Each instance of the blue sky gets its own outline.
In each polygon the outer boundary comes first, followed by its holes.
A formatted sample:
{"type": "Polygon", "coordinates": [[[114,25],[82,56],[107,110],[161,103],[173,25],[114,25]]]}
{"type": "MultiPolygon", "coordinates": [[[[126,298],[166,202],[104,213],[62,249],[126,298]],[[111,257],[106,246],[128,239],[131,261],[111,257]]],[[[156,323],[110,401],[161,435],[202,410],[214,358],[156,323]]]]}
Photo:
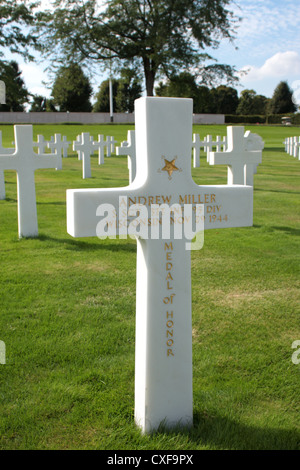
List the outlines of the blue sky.
{"type": "MultiPolygon", "coordinates": [[[[237,70],[248,70],[247,75],[241,77],[241,86],[237,87],[239,93],[244,89],[254,89],[258,94],[262,94],[268,97],[272,97],[275,88],[281,80],[287,81],[295,93],[299,105],[300,103],[300,0],[235,0],[232,4],[231,8],[237,16],[243,18],[236,32],[236,38],[233,45],[227,40],[223,40],[217,50],[209,51],[219,62],[235,66],[237,70]]],[[[50,96],[50,91],[42,85],[42,81],[48,79],[47,75],[43,70],[43,65],[25,64],[20,57],[14,57],[18,62],[23,73],[26,85],[30,92],[50,96]]],[[[94,86],[95,90],[106,76],[99,74],[94,80],[94,86]]]]}

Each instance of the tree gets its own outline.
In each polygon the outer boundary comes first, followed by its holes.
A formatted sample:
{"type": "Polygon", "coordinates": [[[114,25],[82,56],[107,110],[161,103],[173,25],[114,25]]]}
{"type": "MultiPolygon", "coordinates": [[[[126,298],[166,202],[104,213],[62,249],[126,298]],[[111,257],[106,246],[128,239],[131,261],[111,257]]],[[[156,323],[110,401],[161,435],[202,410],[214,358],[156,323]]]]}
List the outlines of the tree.
{"type": "Polygon", "coordinates": [[[31,107],[29,111],[30,112],[45,112],[46,110],[46,98],[40,95],[33,95],[33,100],[31,103],[31,107]]]}
{"type": "Polygon", "coordinates": [[[116,101],[116,106],[117,112],[127,112],[132,113],[134,110],[134,101],[140,97],[141,97],[142,91],[141,78],[132,70],[127,68],[121,69],[121,76],[117,90],[116,101]]]}
{"type": "Polygon", "coordinates": [[[214,113],[223,114],[235,114],[239,102],[237,90],[231,87],[224,86],[220,86],[211,90],[212,109],[214,113]]]}
{"type": "MultiPolygon", "coordinates": [[[[134,101],[140,97],[142,92],[142,87],[139,78],[133,70],[125,68],[121,70],[121,77],[117,79],[112,79],[113,97],[113,108],[115,112],[134,112],[134,101]]],[[[93,108],[93,112],[110,112],[110,107],[109,84],[109,79],[102,81],[96,96],[96,101],[93,108]]]]}
{"type": "MultiPolygon", "coordinates": [[[[8,48],[12,53],[16,52],[24,55],[32,59],[28,52],[28,46],[35,43],[35,37],[30,34],[25,34],[23,26],[33,24],[34,14],[33,16],[33,11],[36,6],[36,3],[32,3],[26,0],[0,0],[0,47],[8,48]]],[[[0,50],[0,56],[3,56],[3,52],[0,50]]]]}
{"type": "Polygon", "coordinates": [[[288,85],[288,83],[284,81],[281,81],[274,91],[274,93],[269,105],[269,109],[268,110],[270,114],[279,114],[294,113],[297,109],[296,105],[292,101],[293,92],[288,85]]]}
{"type": "Polygon", "coordinates": [[[25,83],[21,76],[22,73],[19,69],[17,62],[13,61],[8,62],[0,61],[0,80],[3,80],[6,86],[6,104],[0,105],[0,111],[24,111],[24,104],[28,102],[29,98],[29,93],[26,88],[25,83]]]}
{"type": "Polygon", "coordinates": [[[70,65],[61,67],[58,71],[52,90],[53,104],[59,107],[60,111],[81,112],[90,112],[92,109],[90,98],[92,94],[92,88],[88,79],[84,74],[80,66],[75,63],[71,63],[70,65]]]}
{"type": "Polygon", "coordinates": [[[154,81],[160,73],[169,77],[191,67],[198,70],[198,74],[204,76],[207,83],[225,76],[231,81],[237,80],[232,67],[221,64],[205,64],[213,58],[202,52],[208,47],[216,48],[222,38],[232,39],[234,32],[235,17],[228,7],[233,0],[107,0],[102,8],[98,0],[89,0],[82,2],[75,0],[56,0],[54,11],[41,12],[37,16],[42,51],[56,61],[74,58],[78,61],[95,62],[112,61],[118,68],[120,63],[127,62],[136,70],[142,69],[145,77],[147,95],[153,96],[154,81]]]}
{"type": "Polygon", "coordinates": [[[191,98],[194,100],[194,110],[197,106],[198,96],[198,87],[195,80],[194,76],[187,72],[182,72],[181,74],[172,76],[165,85],[161,83],[159,85],[155,90],[157,95],[159,96],[191,98]]]}
{"type": "MultiPolygon", "coordinates": [[[[105,80],[100,84],[98,92],[96,96],[96,101],[93,107],[93,111],[96,112],[110,112],[110,104],[109,83],[109,79],[108,79],[106,80],[105,80]]],[[[119,84],[119,80],[113,79],[112,79],[113,101],[113,109],[117,112],[116,98],[118,90],[119,84]]]]}
{"type": "Polygon", "coordinates": [[[267,108],[269,100],[265,96],[261,95],[257,95],[255,91],[246,89],[242,91],[237,110],[237,114],[242,115],[263,115],[267,113],[267,108]]]}

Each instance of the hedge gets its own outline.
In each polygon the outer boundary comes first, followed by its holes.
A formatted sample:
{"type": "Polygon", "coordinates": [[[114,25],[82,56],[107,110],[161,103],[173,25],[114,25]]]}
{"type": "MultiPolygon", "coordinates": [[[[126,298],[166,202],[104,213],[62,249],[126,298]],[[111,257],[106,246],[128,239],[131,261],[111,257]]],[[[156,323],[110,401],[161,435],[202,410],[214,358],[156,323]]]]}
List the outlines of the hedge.
{"type": "Polygon", "coordinates": [[[282,124],[282,117],[291,117],[291,121],[293,125],[300,125],[300,113],[295,114],[291,114],[286,114],[261,116],[263,115],[225,115],[225,124],[230,123],[234,124],[238,123],[249,124],[282,124]]]}

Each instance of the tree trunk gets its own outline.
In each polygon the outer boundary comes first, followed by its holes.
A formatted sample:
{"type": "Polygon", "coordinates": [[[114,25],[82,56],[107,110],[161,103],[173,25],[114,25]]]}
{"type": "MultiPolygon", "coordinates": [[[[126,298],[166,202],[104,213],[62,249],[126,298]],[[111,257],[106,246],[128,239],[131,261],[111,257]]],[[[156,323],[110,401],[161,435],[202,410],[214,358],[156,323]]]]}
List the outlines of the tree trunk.
{"type": "Polygon", "coordinates": [[[146,90],[147,96],[154,96],[154,86],[156,71],[153,62],[147,57],[146,56],[143,60],[144,66],[144,71],[146,86],[146,90]]]}

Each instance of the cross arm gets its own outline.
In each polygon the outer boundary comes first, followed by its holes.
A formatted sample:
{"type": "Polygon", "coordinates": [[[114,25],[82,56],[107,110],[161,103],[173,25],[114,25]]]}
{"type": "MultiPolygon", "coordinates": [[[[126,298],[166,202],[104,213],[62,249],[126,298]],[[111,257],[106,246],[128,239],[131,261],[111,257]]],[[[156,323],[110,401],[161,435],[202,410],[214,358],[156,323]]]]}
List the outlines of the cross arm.
{"type": "Polygon", "coordinates": [[[19,160],[18,156],[10,155],[4,155],[6,156],[0,155],[0,170],[13,170],[17,171],[18,167],[19,160]]]}
{"type": "MultiPolygon", "coordinates": [[[[118,216],[119,208],[119,198],[123,196],[128,196],[127,188],[109,189],[95,189],[73,190],[67,190],[67,232],[74,237],[97,237],[97,225],[100,219],[99,214],[99,205],[103,208],[105,204],[108,204],[115,209],[116,216],[118,216]]],[[[135,193],[132,189],[130,192],[130,198],[135,193]]],[[[124,211],[126,208],[124,204],[124,211]]]]}
{"type": "Polygon", "coordinates": [[[59,162],[59,158],[61,155],[57,153],[58,154],[46,154],[42,156],[40,154],[38,157],[36,156],[33,157],[34,166],[34,170],[43,169],[49,169],[53,168],[53,169],[57,168],[59,162]]]}

